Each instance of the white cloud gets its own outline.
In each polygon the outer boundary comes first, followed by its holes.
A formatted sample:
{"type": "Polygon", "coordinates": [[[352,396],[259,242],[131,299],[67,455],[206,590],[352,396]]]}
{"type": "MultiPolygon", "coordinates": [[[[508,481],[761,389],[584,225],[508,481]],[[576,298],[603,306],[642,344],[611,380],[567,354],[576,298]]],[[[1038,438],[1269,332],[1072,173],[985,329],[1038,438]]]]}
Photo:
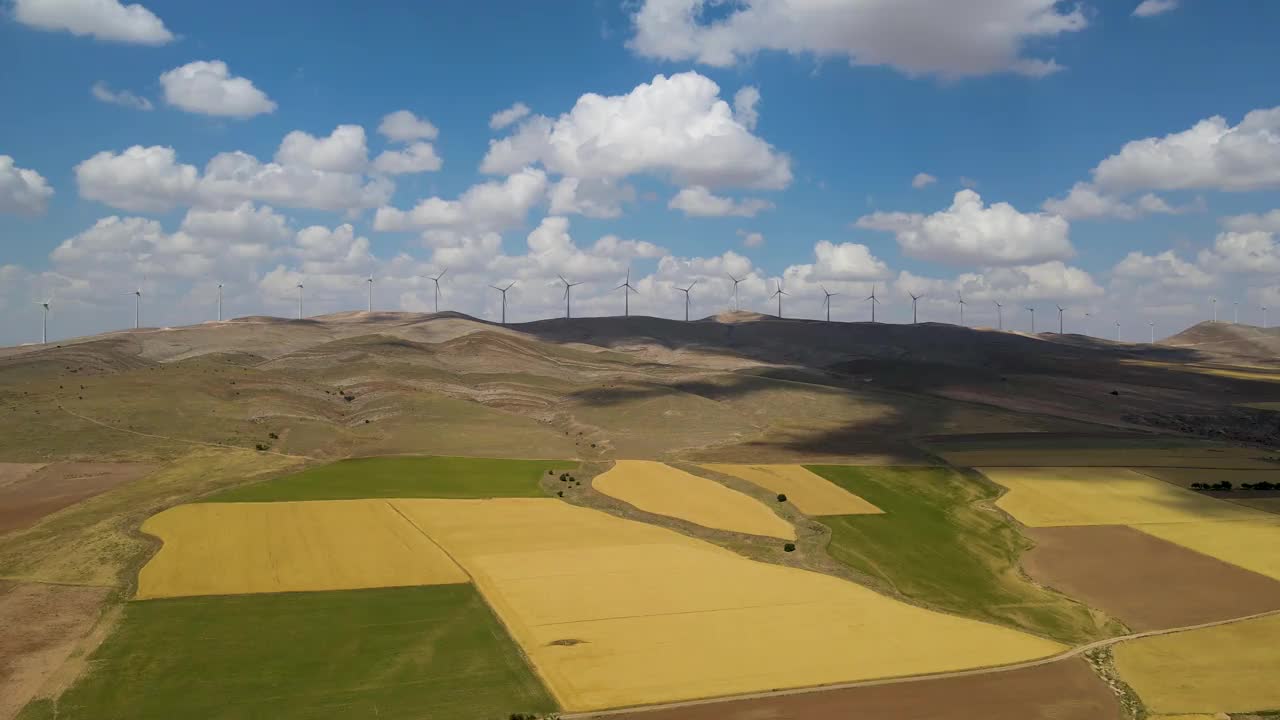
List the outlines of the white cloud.
{"type": "Polygon", "coordinates": [[[96,82],[91,88],[91,94],[100,101],[144,111],[149,111],[153,109],[153,105],[150,100],[139,96],[127,90],[113,91],[103,82],[96,82]]]}
{"type": "Polygon", "coordinates": [[[273,112],[278,106],[248,79],[230,75],[227,65],[222,60],[192,62],[164,73],[160,78],[166,102],[185,111],[200,114],[245,118],[260,114],[273,112]]]}
{"type": "Polygon", "coordinates": [[[522,102],[517,102],[510,107],[495,113],[491,116],[489,123],[490,128],[496,130],[504,128],[520,120],[529,115],[531,111],[529,107],[522,102]]]}
{"type": "Polygon", "coordinates": [[[759,116],[757,106],[761,99],[761,92],[754,86],[745,86],[735,93],[733,102],[734,116],[742,126],[749,130],[754,130],[757,124],[759,116]]]}
{"type": "Polygon", "coordinates": [[[1256,231],[1243,233],[1228,231],[1218,235],[1212,248],[1203,250],[1198,255],[1198,265],[1213,271],[1231,273],[1266,273],[1273,274],[1280,271],[1280,250],[1272,233],[1263,231],[1256,231]]]}
{"type": "Polygon", "coordinates": [[[285,218],[268,206],[256,207],[251,202],[244,202],[229,209],[217,210],[194,208],[188,211],[179,230],[187,235],[218,243],[220,250],[241,258],[259,258],[267,256],[272,248],[288,240],[292,233],[285,218]]]}
{"type": "Polygon", "coordinates": [[[1116,154],[1105,159],[1092,171],[1095,184],[1108,191],[1212,189],[1227,191],[1241,191],[1280,187],[1280,108],[1250,111],[1237,126],[1230,126],[1224,118],[1217,116],[1201,121],[1188,130],[1167,135],[1162,138],[1148,138],[1129,142],[1116,154]]]}
{"type": "Polygon", "coordinates": [[[65,30],[77,36],[90,36],[106,41],[147,45],[162,45],[174,40],[174,36],[157,16],[140,4],[123,5],[119,0],[15,0],[13,6],[14,16],[20,23],[44,30],[65,30]]]}
{"type": "Polygon", "coordinates": [[[328,137],[318,138],[300,130],[291,131],[283,139],[275,155],[276,162],[280,164],[340,173],[360,173],[368,163],[365,131],[360,125],[338,125],[328,137]]]}
{"type": "Polygon", "coordinates": [[[634,202],[636,195],[634,187],[623,182],[609,179],[595,179],[583,180],[576,178],[563,178],[552,186],[549,192],[550,207],[548,212],[554,215],[580,214],[588,217],[601,218],[616,218],[622,214],[622,207],[624,203],[634,202]]]}
{"type": "Polygon", "coordinates": [[[911,184],[914,189],[922,189],[937,182],[937,178],[929,173],[921,172],[913,177],[911,184]]]}
{"type": "Polygon", "coordinates": [[[411,142],[417,140],[434,140],[438,135],[438,129],[431,123],[425,119],[420,119],[408,110],[400,110],[384,116],[377,131],[392,142],[411,142]]]}
{"type": "Polygon", "coordinates": [[[956,192],[951,208],[930,215],[878,212],[858,219],[857,227],[893,232],[904,251],[912,257],[955,265],[982,265],[986,266],[1027,265],[1069,258],[1075,253],[1069,239],[1069,223],[1061,217],[1037,213],[1023,213],[1007,203],[996,203],[986,208],[979,194],[971,190],[956,192]]]}
{"type": "Polygon", "coordinates": [[[784,273],[788,280],[794,279],[799,282],[814,283],[825,281],[865,281],[888,278],[889,274],[888,266],[872,254],[869,248],[864,245],[853,243],[836,244],[823,240],[814,245],[815,264],[792,265],[784,273]]]}
{"type": "Polygon", "coordinates": [[[1138,17],[1151,17],[1171,11],[1178,7],[1178,0],[1143,0],[1135,9],[1132,14],[1138,17]]]}
{"type": "Polygon", "coordinates": [[[1085,270],[1065,265],[1060,261],[1051,261],[1039,264],[1001,268],[989,268],[980,273],[965,273],[957,278],[958,289],[963,293],[966,300],[997,300],[1008,299],[1020,302],[1081,300],[1103,296],[1105,292],[1085,270]]]}
{"type": "Polygon", "coordinates": [[[1066,197],[1047,199],[1042,206],[1044,210],[1070,220],[1109,218],[1132,220],[1151,214],[1180,214],[1203,208],[1200,203],[1176,207],[1154,194],[1146,193],[1133,202],[1128,202],[1116,196],[1104,193],[1092,184],[1080,182],[1074,185],[1066,197]]]}
{"type": "Polygon", "coordinates": [[[763,234],[758,232],[750,232],[745,230],[739,229],[736,234],[743,239],[743,245],[748,248],[755,248],[763,246],[765,242],[765,238],[763,234]]]}
{"type": "Polygon", "coordinates": [[[1131,252],[1113,268],[1112,275],[1119,279],[1137,281],[1147,284],[1153,283],[1165,288],[1203,288],[1212,285],[1214,281],[1213,277],[1195,264],[1181,259],[1171,249],[1155,255],[1148,255],[1135,251],[1131,252]]]}
{"type": "Polygon", "coordinates": [[[392,175],[420,173],[438,171],[444,164],[430,143],[422,142],[415,142],[400,150],[390,150],[382,152],[374,161],[374,168],[379,172],[392,175]]]}
{"type": "Polygon", "coordinates": [[[380,231],[402,231],[415,229],[444,228],[474,232],[500,231],[517,225],[523,222],[530,208],[544,199],[547,188],[546,174],[540,170],[526,168],[501,181],[492,181],[472,186],[454,201],[435,197],[424,199],[408,212],[390,207],[380,207],[375,215],[374,229],[380,231]]]}
{"type": "Polygon", "coordinates": [[[754,198],[736,201],[731,198],[716,196],[703,186],[693,186],[680,190],[668,203],[668,208],[681,210],[686,216],[703,217],[719,217],[730,216],[753,217],[761,211],[773,208],[773,203],[760,199],[754,198]]]}
{"type": "Polygon", "coordinates": [[[674,61],[692,60],[717,67],[731,66],[762,51],[778,51],[822,57],[845,57],[854,65],[889,66],[911,75],[934,74],[946,77],[978,76],[1002,71],[1039,77],[1061,69],[1054,61],[1026,56],[1024,49],[1033,42],[1084,29],[1088,23],[1078,7],[1066,7],[1054,0],[984,0],[926,4],[889,0],[743,0],[724,9],[715,0],[644,0],[633,16],[635,34],[627,45],[640,55],[674,61]],[[714,7],[716,20],[706,18],[714,7]]]}
{"type": "Polygon", "coordinates": [[[81,196],[121,209],[134,212],[164,212],[178,205],[190,203],[194,197],[200,176],[194,166],[176,163],[176,154],[172,148],[159,146],[144,147],[135,145],[118,154],[103,150],[74,167],[81,196]]]}
{"type": "Polygon", "coordinates": [[[46,211],[48,202],[54,193],[44,177],[37,171],[18,167],[12,157],[7,155],[0,155],[0,213],[7,213],[25,215],[40,215],[46,211]]]}
{"type": "Polygon", "coordinates": [[[1262,231],[1280,233],[1280,208],[1263,214],[1247,214],[1225,217],[1220,220],[1223,227],[1228,230],[1241,233],[1256,231],[1262,231]]]}
{"type": "Polygon", "coordinates": [[[571,111],[554,120],[536,115],[526,119],[512,136],[492,141],[480,168],[485,173],[507,174],[537,162],[553,173],[584,179],[617,178],[643,173],[668,176],[683,185],[730,186],[776,189],[786,187],[792,179],[789,158],[756,136],[736,118],[728,103],[719,98],[719,88],[710,78],[691,72],[666,77],[661,75],[621,96],[582,95],[571,111]]]}

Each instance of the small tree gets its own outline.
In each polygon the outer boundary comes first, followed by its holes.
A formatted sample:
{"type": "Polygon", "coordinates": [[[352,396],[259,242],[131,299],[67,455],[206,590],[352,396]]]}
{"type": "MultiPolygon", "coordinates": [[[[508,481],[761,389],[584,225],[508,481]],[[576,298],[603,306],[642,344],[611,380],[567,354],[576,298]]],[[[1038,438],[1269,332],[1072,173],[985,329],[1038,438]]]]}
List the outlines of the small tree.
{"type": "Polygon", "coordinates": [[[777,495],[777,501],[780,502],[786,502],[788,497],[784,494],[782,494],[781,493],[777,495]]]}
{"type": "Polygon", "coordinates": [[[794,543],[785,543],[784,546],[784,551],[789,553],[794,552],[796,547],[794,543]]]}

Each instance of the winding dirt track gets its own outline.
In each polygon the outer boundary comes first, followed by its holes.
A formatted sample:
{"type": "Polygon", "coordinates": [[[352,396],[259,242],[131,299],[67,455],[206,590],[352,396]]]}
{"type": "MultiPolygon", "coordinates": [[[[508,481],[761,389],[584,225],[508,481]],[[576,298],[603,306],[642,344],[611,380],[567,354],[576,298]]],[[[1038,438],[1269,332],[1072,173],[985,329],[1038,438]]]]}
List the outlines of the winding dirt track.
{"type": "Polygon", "coordinates": [[[1147,631],[1105,639],[1073,648],[1056,655],[1034,660],[1001,666],[980,668],[951,672],[860,681],[805,688],[790,689],[656,705],[642,706],[584,713],[569,713],[559,716],[564,720],[582,720],[588,718],[595,718],[713,704],[722,702],[769,698],[845,689],[891,685],[1006,672],[1037,667],[1082,656],[1089,651],[1128,641],[1213,627],[1280,614],[1280,608],[1251,615],[1186,626],[1147,631]]]}

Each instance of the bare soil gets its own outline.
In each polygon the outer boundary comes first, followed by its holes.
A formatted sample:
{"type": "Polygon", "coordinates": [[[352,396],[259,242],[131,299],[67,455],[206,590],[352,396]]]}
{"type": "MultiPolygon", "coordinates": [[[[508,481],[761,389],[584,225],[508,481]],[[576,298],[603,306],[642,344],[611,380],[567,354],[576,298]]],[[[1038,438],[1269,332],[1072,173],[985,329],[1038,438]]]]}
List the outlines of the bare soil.
{"type": "Polygon", "coordinates": [[[54,463],[42,467],[6,484],[0,483],[0,533],[31,526],[47,515],[151,472],[155,466],[141,463],[54,463]]]}
{"type": "Polygon", "coordinates": [[[40,690],[73,653],[81,639],[90,632],[111,589],[105,588],[41,584],[0,581],[0,711],[0,720],[8,720],[16,715],[40,690]]]}
{"type": "Polygon", "coordinates": [[[769,697],[703,703],[650,711],[640,711],[609,716],[618,720],[832,720],[840,718],[892,718],[896,720],[1108,720],[1121,720],[1124,716],[1115,695],[1080,658],[1011,671],[874,686],[778,695],[769,697]]]}
{"type": "Polygon", "coordinates": [[[1280,582],[1124,526],[1083,526],[1075,527],[1027,528],[1023,530],[1037,545],[1021,557],[1024,570],[1036,581],[1083,601],[1118,618],[1137,631],[1143,631],[1200,624],[1280,609],[1280,582]]]}

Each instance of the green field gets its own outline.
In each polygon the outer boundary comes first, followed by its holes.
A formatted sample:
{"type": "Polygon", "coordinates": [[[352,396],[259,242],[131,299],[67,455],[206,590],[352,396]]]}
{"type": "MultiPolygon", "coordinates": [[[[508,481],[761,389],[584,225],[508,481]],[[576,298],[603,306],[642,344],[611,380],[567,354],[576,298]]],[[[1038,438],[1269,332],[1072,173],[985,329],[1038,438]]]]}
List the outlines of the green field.
{"type": "Polygon", "coordinates": [[[252,502],[355,499],[388,497],[405,498],[422,497],[443,498],[544,497],[544,493],[539,486],[540,477],[553,470],[556,474],[577,470],[577,461],[520,460],[433,456],[425,457],[392,456],[350,459],[312,468],[293,474],[223,492],[203,499],[214,502],[252,502]]]}
{"type": "Polygon", "coordinates": [[[832,528],[829,555],[861,572],[880,579],[905,596],[943,610],[978,619],[995,622],[1072,644],[1081,643],[1120,632],[1120,625],[1108,620],[1101,628],[1090,609],[1062,595],[1038,587],[1020,574],[1018,555],[1030,545],[1010,519],[989,507],[1000,492],[995,486],[976,476],[947,468],[902,468],[835,466],[805,466],[884,510],[884,515],[823,516],[820,521],[832,528]]]}
{"type": "Polygon", "coordinates": [[[137,720],[199,718],[204,720],[356,718],[457,720],[506,719],[514,712],[549,713],[556,706],[474,588],[467,584],[428,587],[151,600],[126,604],[122,623],[91,658],[89,669],[59,700],[34,703],[20,715],[20,720],[130,718],[137,720]]]}

